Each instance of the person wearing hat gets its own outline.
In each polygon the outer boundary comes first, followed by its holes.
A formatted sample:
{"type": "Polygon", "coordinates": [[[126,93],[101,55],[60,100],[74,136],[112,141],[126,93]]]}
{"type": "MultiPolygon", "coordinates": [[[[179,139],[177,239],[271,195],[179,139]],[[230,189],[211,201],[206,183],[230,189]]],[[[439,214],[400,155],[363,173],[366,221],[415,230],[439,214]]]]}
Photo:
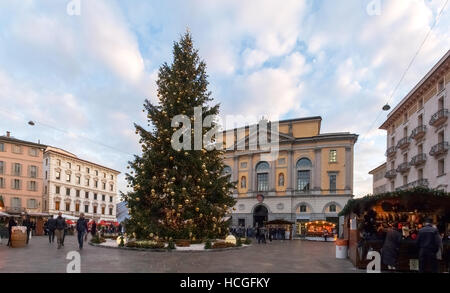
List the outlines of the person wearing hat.
{"type": "Polygon", "coordinates": [[[438,261],[436,255],[438,251],[442,241],[439,234],[438,229],[432,226],[432,220],[429,218],[425,219],[423,228],[419,230],[416,242],[419,249],[419,272],[426,272],[427,265],[429,265],[431,269],[431,272],[436,273],[438,272],[438,261]]]}

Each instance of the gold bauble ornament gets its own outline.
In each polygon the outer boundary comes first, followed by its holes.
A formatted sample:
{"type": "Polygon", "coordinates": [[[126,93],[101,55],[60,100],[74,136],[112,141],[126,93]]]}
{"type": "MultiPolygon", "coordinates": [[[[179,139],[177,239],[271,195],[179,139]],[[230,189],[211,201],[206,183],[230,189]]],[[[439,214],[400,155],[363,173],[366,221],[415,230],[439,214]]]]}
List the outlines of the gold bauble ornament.
{"type": "Polygon", "coordinates": [[[174,193],[176,192],[172,191],[169,193],[173,196],[176,194],[174,193]]]}
{"type": "Polygon", "coordinates": [[[170,156],[169,159],[172,160],[175,158],[172,156],[170,156]]]}
{"type": "Polygon", "coordinates": [[[195,209],[196,212],[199,212],[199,208],[197,206],[195,209]]]}

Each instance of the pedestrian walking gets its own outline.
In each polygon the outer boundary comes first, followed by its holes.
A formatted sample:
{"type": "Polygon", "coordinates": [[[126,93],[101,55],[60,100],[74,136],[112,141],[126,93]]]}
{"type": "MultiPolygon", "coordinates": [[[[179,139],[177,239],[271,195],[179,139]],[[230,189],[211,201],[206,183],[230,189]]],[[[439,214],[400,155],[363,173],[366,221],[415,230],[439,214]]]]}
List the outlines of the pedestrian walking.
{"type": "Polygon", "coordinates": [[[53,216],[52,214],[47,222],[48,233],[49,239],[49,243],[54,243],[55,234],[56,226],[56,219],[53,218],[53,216]]]}
{"type": "Polygon", "coordinates": [[[328,230],[326,229],[324,229],[323,235],[325,243],[326,241],[327,243],[328,234],[328,230]]]}
{"type": "Polygon", "coordinates": [[[12,227],[17,226],[17,224],[13,217],[11,217],[9,218],[8,227],[8,231],[9,237],[8,241],[7,246],[11,247],[11,245],[12,227]]]}
{"type": "Polygon", "coordinates": [[[63,245],[63,240],[64,230],[66,226],[66,224],[65,220],[62,216],[62,213],[60,212],[59,211],[58,216],[55,221],[56,221],[56,225],[55,233],[57,238],[58,248],[59,250],[63,245]]]}
{"type": "Polygon", "coordinates": [[[422,229],[420,229],[417,238],[417,245],[419,249],[419,272],[423,273],[427,271],[427,267],[429,266],[432,273],[438,273],[438,263],[437,254],[442,241],[438,229],[432,226],[432,220],[428,218],[424,221],[424,225],[422,229]]]}
{"type": "Polygon", "coordinates": [[[395,223],[389,227],[386,232],[386,237],[381,251],[382,263],[386,265],[389,270],[395,270],[397,262],[402,235],[397,229],[399,224],[395,223]]]}
{"type": "Polygon", "coordinates": [[[88,227],[86,219],[84,217],[84,213],[82,213],[81,212],[80,217],[77,221],[76,225],[77,235],[79,247],[80,250],[83,249],[83,240],[85,233],[87,236],[88,228],[88,227]]]}
{"type": "Polygon", "coordinates": [[[94,220],[91,227],[91,234],[93,238],[95,236],[97,232],[97,225],[95,221],[96,220],[94,220]]]}
{"type": "Polygon", "coordinates": [[[27,237],[26,244],[28,244],[29,243],[30,235],[32,228],[32,223],[30,219],[30,217],[28,214],[25,219],[23,221],[22,225],[26,227],[27,231],[27,237]]]}

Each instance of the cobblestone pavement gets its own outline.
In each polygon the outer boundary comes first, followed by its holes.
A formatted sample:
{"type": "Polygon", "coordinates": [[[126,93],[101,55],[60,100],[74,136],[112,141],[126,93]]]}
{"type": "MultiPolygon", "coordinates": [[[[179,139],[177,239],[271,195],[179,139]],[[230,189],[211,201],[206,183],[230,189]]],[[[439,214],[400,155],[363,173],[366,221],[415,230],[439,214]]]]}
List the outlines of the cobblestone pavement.
{"type": "MultiPolygon", "coordinates": [[[[252,246],[237,250],[210,252],[159,252],[131,251],[94,247],[85,243],[85,248],[81,252],[81,273],[102,272],[119,272],[196,273],[229,272],[256,273],[350,273],[361,272],[353,267],[350,260],[335,259],[335,245],[332,241],[328,243],[294,240],[292,241],[275,241],[265,244],[253,244],[252,246]]],[[[5,238],[0,246],[0,273],[15,272],[48,273],[65,273],[67,264],[71,261],[65,258],[71,250],[77,250],[76,236],[66,236],[65,246],[58,251],[56,243],[49,244],[47,237],[32,237],[29,245],[24,248],[7,248],[5,238]]]]}

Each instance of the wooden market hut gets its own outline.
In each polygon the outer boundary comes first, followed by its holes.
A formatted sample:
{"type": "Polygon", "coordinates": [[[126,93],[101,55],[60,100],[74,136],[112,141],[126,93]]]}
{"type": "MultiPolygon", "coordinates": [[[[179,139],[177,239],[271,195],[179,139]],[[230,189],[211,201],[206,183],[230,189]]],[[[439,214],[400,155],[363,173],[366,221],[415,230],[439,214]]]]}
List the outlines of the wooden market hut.
{"type": "MultiPolygon", "coordinates": [[[[345,217],[344,228],[344,239],[348,240],[349,258],[356,267],[365,269],[370,261],[366,259],[368,250],[381,251],[384,240],[383,229],[396,222],[403,235],[400,247],[397,269],[401,271],[413,271],[418,270],[418,250],[415,240],[425,218],[432,218],[433,222],[444,235],[442,259],[440,263],[440,271],[448,271],[450,252],[450,193],[421,187],[417,188],[366,196],[358,199],[351,199],[339,214],[345,217]]],[[[387,269],[383,264],[381,269],[387,269]]]]}

